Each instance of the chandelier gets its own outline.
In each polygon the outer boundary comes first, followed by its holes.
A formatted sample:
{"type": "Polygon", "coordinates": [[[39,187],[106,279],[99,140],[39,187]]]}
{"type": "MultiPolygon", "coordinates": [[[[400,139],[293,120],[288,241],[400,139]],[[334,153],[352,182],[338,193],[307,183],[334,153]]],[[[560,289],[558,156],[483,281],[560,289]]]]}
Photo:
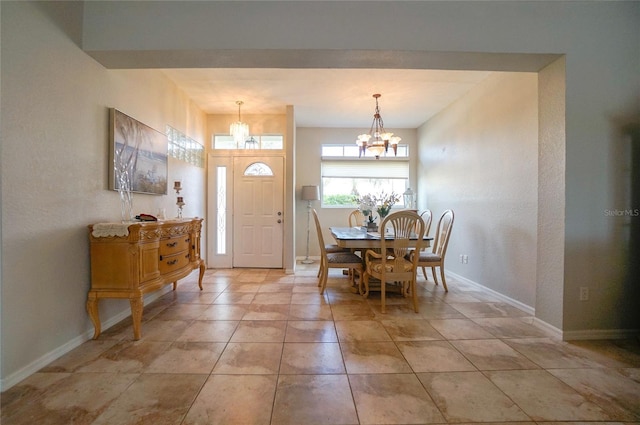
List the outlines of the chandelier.
{"type": "Polygon", "coordinates": [[[359,135],[356,142],[359,148],[359,157],[361,157],[368,151],[372,153],[376,159],[379,159],[381,154],[387,152],[390,144],[396,156],[397,154],[397,146],[401,138],[397,136],[393,136],[393,133],[386,131],[383,123],[378,104],[378,99],[382,96],[379,94],[373,94],[376,103],[374,117],[368,135],[367,133],[359,135]]]}
{"type": "Polygon", "coordinates": [[[235,101],[238,106],[238,121],[231,124],[230,127],[230,133],[233,137],[236,146],[240,147],[243,142],[248,138],[249,134],[249,129],[248,124],[242,122],[240,109],[243,102],[241,101],[235,101]]]}

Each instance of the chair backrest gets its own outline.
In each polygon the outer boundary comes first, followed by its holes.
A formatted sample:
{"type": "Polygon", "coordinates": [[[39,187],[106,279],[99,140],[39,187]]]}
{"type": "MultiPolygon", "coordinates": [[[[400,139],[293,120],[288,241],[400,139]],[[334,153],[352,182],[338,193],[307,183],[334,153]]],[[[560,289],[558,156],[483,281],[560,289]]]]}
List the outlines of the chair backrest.
{"type": "MultiPolygon", "coordinates": [[[[423,219],[414,210],[402,210],[390,214],[383,220],[380,227],[382,233],[389,226],[393,235],[393,246],[392,251],[395,258],[399,260],[405,257],[408,252],[415,248],[409,248],[409,242],[411,238],[417,237],[415,249],[420,251],[425,228],[423,219]]],[[[386,241],[383,233],[381,236],[381,252],[387,252],[386,241]]]]}
{"type": "Polygon", "coordinates": [[[427,209],[423,211],[420,215],[424,222],[424,232],[425,236],[429,234],[431,225],[432,223],[432,213],[430,209],[427,209]]]}
{"type": "Polygon", "coordinates": [[[325,246],[321,227],[317,213],[315,209],[311,209],[313,215],[317,233],[319,243],[322,257],[326,257],[326,248],[325,246]]]}
{"type": "Polygon", "coordinates": [[[350,213],[348,219],[349,227],[362,226],[364,225],[365,216],[364,215],[360,210],[356,209],[350,213]]]}
{"type": "Polygon", "coordinates": [[[439,255],[443,260],[446,253],[447,248],[452,228],[454,221],[454,214],[451,209],[444,211],[439,220],[436,231],[432,253],[439,255]]]}

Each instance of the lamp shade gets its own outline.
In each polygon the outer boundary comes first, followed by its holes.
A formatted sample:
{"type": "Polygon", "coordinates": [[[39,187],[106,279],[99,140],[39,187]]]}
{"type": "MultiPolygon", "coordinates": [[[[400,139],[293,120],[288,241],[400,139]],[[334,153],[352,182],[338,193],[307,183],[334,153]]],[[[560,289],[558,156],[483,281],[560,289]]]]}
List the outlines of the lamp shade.
{"type": "Polygon", "coordinates": [[[301,199],[306,201],[310,201],[319,200],[320,198],[319,186],[309,185],[307,186],[302,186],[301,195],[301,199]]]}

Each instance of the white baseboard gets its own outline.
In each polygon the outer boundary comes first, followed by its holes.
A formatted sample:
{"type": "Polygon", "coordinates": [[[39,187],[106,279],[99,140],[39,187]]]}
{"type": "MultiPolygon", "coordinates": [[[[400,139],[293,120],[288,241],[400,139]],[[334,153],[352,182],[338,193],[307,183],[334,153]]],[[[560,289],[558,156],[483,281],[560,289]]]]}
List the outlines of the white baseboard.
{"type": "Polygon", "coordinates": [[[507,296],[478,283],[467,278],[452,272],[447,271],[446,274],[451,276],[458,280],[470,285],[475,286],[509,304],[520,309],[533,316],[535,316],[535,308],[513,299],[507,296]]]}
{"type": "MultiPolygon", "coordinates": [[[[76,348],[93,337],[94,331],[93,326],[81,334],[51,351],[45,354],[19,370],[0,380],[0,391],[5,391],[12,387],[52,362],[76,348]]],[[[101,327],[103,331],[131,316],[131,310],[128,308],[105,321],[101,321],[101,327]]],[[[144,300],[145,305],[154,301],[172,290],[172,285],[167,285],[164,289],[148,295],[144,300]]]]}
{"type": "Polygon", "coordinates": [[[462,282],[482,289],[503,301],[528,313],[534,316],[533,324],[551,334],[553,337],[564,341],[577,340],[614,339],[623,339],[636,338],[640,337],[640,329],[634,330],[623,330],[619,329],[601,330],[592,330],[564,331],[536,317],[535,316],[535,309],[516,300],[510,298],[485,286],[452,272],[445,273],[462,282]]]}
{"type": "Polygon", "coordinates": [[[534,317],[533,322],[534,325],[544,330],[554,338],[559,339],[563,339],[563,334],[561,330],[535,317],[535,308],[518,301],[467,278],[452,272],[445,273],[462,282],[476,287],[494,296],[502,301],[519,309],[534,317]]]}
{"type": "Polygon", "coordinates": [[[563,332],[562,339],[566,341],[577,340],[586,340],[609,339],[628,339],[640,337],[640,329],[630,330],[613,329],[611,330],[591,330],[569,331],[563,332]]]}

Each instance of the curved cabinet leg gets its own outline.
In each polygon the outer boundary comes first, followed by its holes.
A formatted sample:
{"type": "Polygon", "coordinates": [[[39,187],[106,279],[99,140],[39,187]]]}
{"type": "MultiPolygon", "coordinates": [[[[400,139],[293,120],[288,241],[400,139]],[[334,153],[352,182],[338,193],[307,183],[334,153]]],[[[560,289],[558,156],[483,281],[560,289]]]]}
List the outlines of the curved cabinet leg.
{"type": "Polygon", "coordinates": [[[89,295],[88,300],[87,298],[86,308],[90,318],[94,326],[94,333],[93,338],[94,340],[98,338],[101,332],[101,325],[99,317],[98,302],[97,297],[89,295]]]}
{"type": "Polygon", "coordinates": [[[206,268],[205,264],[203,260],[201,260],[199,268],[199,278],[198,283],[200,291],[201,290],[203,290],[202,282],[206,268]]]}
{"type": "Polygon", "coordinates": [[[134,340],[139,340],[141,337],[141,322],[143,310],[143,300],[142,296],[138,298],[130,298],[130,304],[132,315],[134,336],[134,340]]]}

